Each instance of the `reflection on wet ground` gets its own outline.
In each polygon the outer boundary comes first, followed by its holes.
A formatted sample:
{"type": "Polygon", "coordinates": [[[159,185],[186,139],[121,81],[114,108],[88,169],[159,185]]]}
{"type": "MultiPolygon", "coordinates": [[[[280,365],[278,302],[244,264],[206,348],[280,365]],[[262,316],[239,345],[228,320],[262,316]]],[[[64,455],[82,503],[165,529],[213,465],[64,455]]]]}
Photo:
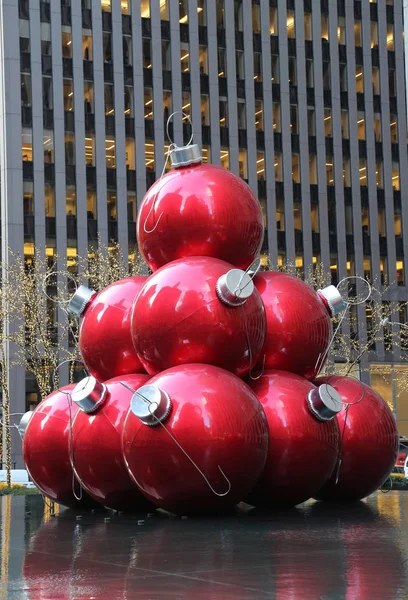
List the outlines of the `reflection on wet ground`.
{"type": "Polygon", "coordinates": [[[0,598],[36,600],[179,599],[233,600],[267,598],[298,600],[389,600],[408,597],[407,563],[408,553],[408,493],[375,494],[365,502],[341,507],[310,502],[290,511],[269,514],[243,511],[238,514],[211,519],[180,519],[162,514],[130,516],[107,512],[83,513],[79,520],[74,512],[62,509],[54,518],[39,497],[0,497],[1,553],[0,598]]]}

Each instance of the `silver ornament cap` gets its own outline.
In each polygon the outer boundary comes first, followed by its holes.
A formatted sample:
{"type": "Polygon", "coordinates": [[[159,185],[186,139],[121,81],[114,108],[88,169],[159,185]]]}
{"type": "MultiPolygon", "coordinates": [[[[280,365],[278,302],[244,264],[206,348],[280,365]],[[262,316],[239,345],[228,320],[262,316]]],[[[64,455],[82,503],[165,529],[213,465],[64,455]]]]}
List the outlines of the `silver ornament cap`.
{"type": "Polygon", "coordinates": [[[78,405],[79,409],[86,413],[93,413],[101,406],[106,399],[107,393],[107,389],[105,385],[97,380],[96,378],[90,375],[81,380],[74,388],[71,393],[72,400],[78,405]]]}
{"type": "Polygon", "coordinates": [[[86,307],[92,298],[96,295],[96,291],[88,288],[86,286],[80,285],[68,303],[67,308],[68,313],[77,317],[81,317],[86,307]]]}
{"type": "Polygon", "coordinates": [[[317,291],[318,294],[323,300],[328,307],[331,316],[334,316],[342,312],[346,309],[347,305],[343,299],[338,289],[334,285],[330,285],[326,287],[317,291]]]}
{"type": "Polygon", "coordinates": [[[176,168],[202,162],[202,155],[199,146],[195,144],[179,147],[176,146],[171,152],[171,163],[172,167],[176,168]]]}
{"type": "Polygon", "coordinates": [[[254,285],[252,279],[248,273],[239,269],[232,269],[219,278],[216,284],[216,290],[219,300],[228,306],[235,307],[244,304],[249,297],[254,293],[254,285]]]}
{"type": "Polygon", "coordinates": [[[164,391],[153,385],[145,385],[138,389],[132,396],[131,401],[130,408],[133,414],[141,420],[141,422],[148,426],[154,426],[158,425],[167,419],[171,411],[172,404],[169,395],[164,391]]]}
{"type": "Polygon", "coordinates": [[[337,413],[341,411],[343,404],[340,394],[331,386],[325,383],[310,391],[307,397],[307,400],[309,408],[314,417],[321,421],[328,421],[334,418],[337,413]]]}
{"type": "Polygon", "coordinates": [[[22,417],[18,426],[18,431],[22,440],[24,437],[25,432],[29,422],[34,411],[27,411],[22,417]]]}

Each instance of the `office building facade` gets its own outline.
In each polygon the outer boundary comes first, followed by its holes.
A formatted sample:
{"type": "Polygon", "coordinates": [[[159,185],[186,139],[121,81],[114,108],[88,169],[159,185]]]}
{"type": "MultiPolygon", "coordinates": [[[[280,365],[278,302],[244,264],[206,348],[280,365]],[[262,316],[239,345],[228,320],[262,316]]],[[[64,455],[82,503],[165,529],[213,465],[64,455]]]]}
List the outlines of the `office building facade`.
{"type": "MultiPolygon", "coordinates": [[[[320,264],[330,272],[333,284],[350,275],[360,275],[383,284],[388,280],[392,285],[383,301],[395,303],[407,300],[406,261],[408,254],[408,206],[402,190],[408,189],[408,169],[402,0],[286,0],[83,0],[0,0],[0,109],[1,229],[3,257],[8,246],[31,260],[36,245],[46,249],[47,256],[66,256],[69,268],[75,269],[77,256],[85,256],[99,235],[106,246],[114,239],[134,254],[136,210],[147,188],[162,172],[168,147],[165,126],[168,115],[181,109],[192,117],[194,139],[202,148],[204,160],[227,167],[248,181],[263,207],[265,222],[264,263],[268,256],[271,266],[288,264],[303,271],[320,264]]],[[[408,434],[408,400],[397,382],[407,374],[397,352],[388,352],[381,341],[362,360],[371,368],[364,374],[394,405],[398,419],[408,434]]],[[[14,410],[34,404],[38,398],[32,383],[17,372],[11,377],[14,410]]],[[[176,116],[171,127],[173,139],[179,146],[189,138],[189,126],[176,116]]],[[[363,337],[370,328],[371,316],[362,305],[356,309],[363,337]]]]}

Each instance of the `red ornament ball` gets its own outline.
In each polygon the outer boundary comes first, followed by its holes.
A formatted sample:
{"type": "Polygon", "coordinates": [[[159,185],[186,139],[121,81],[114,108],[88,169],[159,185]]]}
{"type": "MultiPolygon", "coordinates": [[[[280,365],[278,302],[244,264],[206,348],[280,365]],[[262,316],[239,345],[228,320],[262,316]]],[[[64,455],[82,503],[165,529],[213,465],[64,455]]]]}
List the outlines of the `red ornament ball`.
{"type": "Polygon", "coordinates": [[[147,375],[140,374],[122,376],[105,382],[107,390],[104,402],[96,411],[88,414],[78,409],[73,425],[72,439],[75,460],[74,464],[76,475],[90,496],[104,506],[115,510],[126,511],[139,511],[148,508],[149,504],[133,483],[128,474],[124,461],[122,451],[122,431],[125,418],[129,409],[132,392],[122,384],[136,389],[145,384],[148,379],[147,375]]]}
{"type": "Polygon", "coordinates": [[[340,464],[335,470],[331,478],[316,495],[317,499],[337,501],[356,501],[366,497],[377,490],[389,476],[395,464],[398,452],[399,438],[395,419],[385,400],[369,386],[360,382],[354,378],[342,376],[334,376],[317,379],[316,383],[328,382],[339,393],[345,406],[337,416],[340,431],[341,447],[340,464]],[[346,411],[346,404],[350,405],[346,411]]]}
{"type": "Polygon", "coordinates": [[[307,399],[309,392],[317,387],[310,382],[292,373],[268,370],[258,379],[249,383],[256,394],[265,412],[269,428],[269,445],[268,456],[264,470],[256,486],[246,501],[258,507],[269,507],[273,505],[294,506],[311,498],[331,476],[338,456],[339,434],[336,418],[325,422],[319,421],[311,412],[307,399]]]}
{"type": "MultiPolygon", "coordinates": [[[[46,397],[35,409],[26,427],[23,440],[23,456],[26,468],[32,480],[42,493],[53,501],[71,508],[80,508],[96,506],[95,502],[82,490],[82,498],[78,501],[73,492],[73,470],[71,464],[70,437],[70,399],[69,392],[73,390],[74,384],[63,387],[46,397]]],[[[73,403],[71,409],[71,418],[73,419],[78,409],[73,403]]],[[[80,497],[80,484],[75,480],[75,493],[80,497]]]]}
{"type": "MultiPolygon", "coordinates": [[[[232,507],[244,499],[254,486],[264,466],[267,453],[268,433],[265,415],[259,402],[249,386],[232,374],[214,366],[199,364],[191,364],[172,368],[151,379],[147,386],[138,390],[145,395],[156,389],[161,390],[161,400],[151,406],[151,411],[163,418],[163,427],[151,418],[150,422],[157,426],[149,426],[136,415],[137,411],[133,402],[125,422],[123,441],[123,451],[130,474],[148,499],[161,508],[179,514],[204,513],[221,511],[232,507]]],[[[147,420],[151,416],[146,409],[147,420]]]]}
{"type": "Polygon", "coordinates": [[[130,320],[133,303],[148,277],[134,276],[112,283],[89,301],[85,309],[80,327],[79,344],[82,355],[90,373],[98,380],[102,382],[114,377],[134,373],[143,373],[144,370],[135,352],[132,341],[130,327],[130,320]]]}
{"type": "Polygon", "coordinates": [[[255,288],[245,303],[239,306],[228,306],[219,299],[216,288],[218,279],[231,270],[232,266],[218,259],[203,257],[191,257],[169,263],[152,275],[143,287],[134,304],[131,326],[134,346],[142,364],[148,373],[153,375],[173,366],[192,363],[202,363],[215,365],[230,371],[239,376],[245,376],[256,361],[263,346],[265,333],[265,316],[261,299],[255,288]]]}
{"type": "Polygon", "coordinates": [[[332,331],[330,316],[329,312],[319,295],[301,280],[294,276],[278,272],[267,271],[259,273],[253,280],[264,304],[267,324],[265,343],[259,359],[262,363],[265,356],[265,368],[288,371],[309,379],[313,379],[323,366],[324,361],[316,367],[319,358],[327,349],[332,331]]]}
{"type": "Polygon", "coordinates": [[[137,221],[137,236],[139,249],[147,263],[153,271],[173,260],[191,256],[208,256],[227,261],[237,267],[244,269],[249,266],[260,252],[264,233],[264,225],[262,211],[259,203],[249,186],[240,178],[224,168],[208,164],[195,164],[189,166],[176,168],[165,174],[163,178],[152,185],[143,199],[137,221]]]}

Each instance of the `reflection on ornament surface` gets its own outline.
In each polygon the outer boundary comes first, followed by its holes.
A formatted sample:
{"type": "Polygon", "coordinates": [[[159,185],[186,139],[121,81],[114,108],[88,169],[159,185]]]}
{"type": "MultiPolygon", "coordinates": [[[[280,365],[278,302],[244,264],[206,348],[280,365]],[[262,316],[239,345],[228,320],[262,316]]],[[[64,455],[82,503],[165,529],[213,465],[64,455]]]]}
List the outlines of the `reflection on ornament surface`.
{"type": "Polygon", "coordinates": [[[191,257],[169,263],[151,276],[143,287],[134,304],[131,326],[134,346],[146,371],[152,375],[176,365],[195,363],[207,363],[224,368],[240,376],[245,376],[256,362],[264,342],[265,330],[265,316],[261,298],[255,289],[243,305],[231,307],[225,304],[218,297],[216,288],[218,279],[231,270],[231,265],[218,259],[202,257],[191,257]]]}
{"type": "Polygon", "coordinates": [[[249,186],[240,178],[224,168],[208,164],[199,164],[174,169],[166,174],[149,189],[142,202],[137,221],[137,236],[139,248],[150,268],[154,271],[165,264],[177,259],[190,256],[208,256],[224,260],[240,268],[246,269],[260,252],[264,233],[264,226],[261,206],[249,186]]]}
{"type": "Polygon", "coordinates": [[[154,427],[147,426],[130,410],[125,422],[123,438],[123,449],[126,462],[130,473],[145,495],[159,507],[180,514],[217,512],[230,508],[244,499],[253,487],[264,466],[267,454],[268,434],[265,415],[260,404],[252,390],[241,380],[230,373],[214,366],[199,364],[193,364],[172,368],[151,379],[148,384],[165,392],[170,397],[171,407],[169,417],[162,422],[166,428],[158,424],[154,427]]]}

